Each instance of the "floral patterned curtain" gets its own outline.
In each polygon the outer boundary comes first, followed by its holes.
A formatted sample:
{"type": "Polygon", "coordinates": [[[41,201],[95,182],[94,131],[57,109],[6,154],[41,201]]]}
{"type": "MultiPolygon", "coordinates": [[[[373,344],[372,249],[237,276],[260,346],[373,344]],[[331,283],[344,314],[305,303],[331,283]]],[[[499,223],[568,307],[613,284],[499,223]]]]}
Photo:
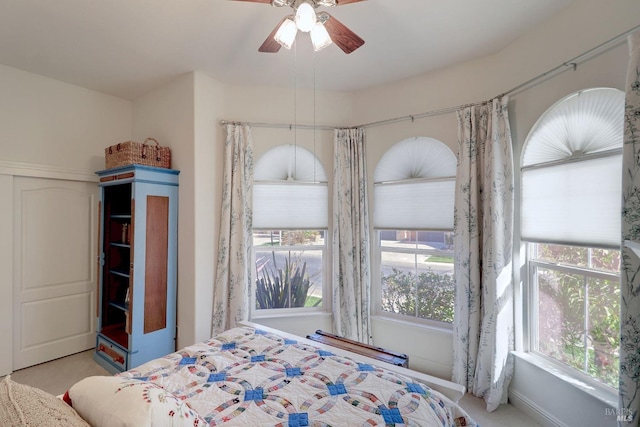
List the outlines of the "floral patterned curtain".
{"type": "Polygon", "coordinates": [[[456,282],[454,333],[454,358],[453,381],[463,385],[474,395],[485,399],[488,411],[493,411],[502,403],[507,403],[507,389],[513,373],[513,361],[510,353],[514,345],[512,270],[513,214],[513,162],[511,136],[507,111],[507,96],[482,105],[468,107],[458,111],[458,131],[459,145],[454,216],[454,242],[456,282]]]}
{"type": "Polygon", "coordinates": [[[253,158],[251,128],[247,125],[235,124],[227,124],[225,128],[226,133],[224,167],[223,195],[216,278],[214,286],[212,326],[212,334],[218,333],[235,326],[238,321],[248,319],[250,294],[252,288],[251,283],[252,196],[253,158]]]}
{"type": "Polygon", "coordinates": [[[370,249],[366,162],[364,132],[362,128],[356,129],[335,129],[334,142],[333,206],[333,308],[334,330],[338,334],[351,339],[366,343],[370,343],[370,249]]]}
{"type": "MultiPolygon", "coordinates": [[[[620,426],[638,426],[640,415],[640,257],[624,243],[622,252],[621,281],[621,319],[619,401],[618,417],[620,426]]],[[[640,244],[640,32],[636,31],[628,37],[630,57],[627,75],[625,110],[623,158],[623,183],[622,240],[631,246],[640,244]]]]}

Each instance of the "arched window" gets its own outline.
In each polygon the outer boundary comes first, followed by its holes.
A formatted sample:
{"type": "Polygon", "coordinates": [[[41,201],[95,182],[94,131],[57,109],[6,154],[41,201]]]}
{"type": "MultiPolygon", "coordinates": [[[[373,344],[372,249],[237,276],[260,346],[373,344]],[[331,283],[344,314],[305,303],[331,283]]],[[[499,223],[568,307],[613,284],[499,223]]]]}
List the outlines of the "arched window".
{"type": "Polygon", "coordinates": [[[522,165],[522,235],[525,240],[536,241],[549,241],[603,247],[619,247],[621,231],[620,199],[621,195],[621,157],[624,105],[624,93],[615,89],[591,89],[576,93],[562,99],[543,114],[530,132],[525,143],[522,165]]]}
{"type": "Polygon", "coordinates": [[[304,148],[291,145],[280,145],[264,153],[255,164],[253,192],[253,251],[255,262],[255,302],[251,308],[255,310],[286,309],[320,309],[325,298],[324,281],[327,230],[328,224],[328,197],[327,176],[320,162],[312,152],[304,148]]]}
{"type": "Polygon", "coordinates": [[[453,310],[454,294],[452,233],[456,161],[454,153],[443,143],[435,139],[426,137],[417,137],[404,140],[394,145],[383,155],[374,172],[374,223],[378,244],[380,285],[379,290],[379,311],[385,314],[408,316],[413,318],[449,323],[453,322],[453,310]]]}
{"type": "Polygon", "coordinates": [[[564,366],[579,370],[612,387],[618,387],[619,282],[620,266],[622,153],[623,136],[624,93],[616,89],[596,88],[581,91],[565,97],[549,108],[534,125],[525,142],[522,159],[521,238],[528,243],[527,250],[530,326],[530,347],[533,353],[552,359],[564,366]]]}

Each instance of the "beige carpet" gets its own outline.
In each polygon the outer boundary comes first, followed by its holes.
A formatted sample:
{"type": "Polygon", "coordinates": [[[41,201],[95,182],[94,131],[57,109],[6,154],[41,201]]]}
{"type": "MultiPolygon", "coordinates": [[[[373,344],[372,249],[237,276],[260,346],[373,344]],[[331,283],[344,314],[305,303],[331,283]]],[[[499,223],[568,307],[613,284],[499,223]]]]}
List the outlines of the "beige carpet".
{"type": "Polygon", "coordinates": [[[55,395],[63,394],[69,387],[85,377],[97,375],[110,375],[107,371],[95,362],[92,357],[93,349],[83,352],[17,371],[11,374],[11,379],[14,381],[36,387],[55,395]]]}
{"type": "MultiPolygon", "coordinates": [[[[36,387],[55,395],[63,394],[66,390],[78,381],[89,376],[110,374],[95,362],[92,357],[94,351],[90,350],[14,372],[11,377],[14,381],[36,387]]],[[[504,405],[492,413],[486,412],[486,406],[483,400],[468,394],[460,402],[461,406],[483,427],[538,427],[539,425],[512,405],[504,405]]]]}

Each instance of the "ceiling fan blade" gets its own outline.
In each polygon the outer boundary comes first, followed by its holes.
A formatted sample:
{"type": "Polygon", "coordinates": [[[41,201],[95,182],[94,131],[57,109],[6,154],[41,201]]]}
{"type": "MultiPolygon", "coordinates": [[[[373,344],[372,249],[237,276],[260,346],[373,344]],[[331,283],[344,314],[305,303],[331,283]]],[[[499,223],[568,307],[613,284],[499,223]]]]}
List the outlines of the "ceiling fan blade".
{"type": "MultiPolygon", "coordinates": [[[[276,53],[280,50],[281,46],[275,39],[274,37],[276,33],[282,24],[287,18],[286,15],[276,26],[273,30],[265,40],[258,50],[263,53],[276,53]]],[[[247,0],[240,0],[245,1],[247,0]]]]}
{"type": "Polygon", "coordinates": [[[233,1],[240,1],[251,2],[258,3],[271,4],[271,0],[230,0],[233,1]]]}
{"type": "Polygon", "coordinates": [[[328,17],[324,24],[333,42],[341,49],[348,54],[356,50],[366,42],[361,38],[335,18],[327,13],[328,17]]]}
{"type": "Polygon", "coordinates": [[[348,4],[353,3],[364,1],[367,1],[365,0],[336,0],[336,6],[344,5],[348,4]]]}

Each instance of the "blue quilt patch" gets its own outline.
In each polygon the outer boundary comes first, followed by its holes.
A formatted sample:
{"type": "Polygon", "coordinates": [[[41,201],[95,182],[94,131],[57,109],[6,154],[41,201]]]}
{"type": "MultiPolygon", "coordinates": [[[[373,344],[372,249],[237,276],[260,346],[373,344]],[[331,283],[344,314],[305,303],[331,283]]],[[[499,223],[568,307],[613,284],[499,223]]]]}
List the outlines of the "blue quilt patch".
{"type": "Polygon", "coordinates": [[[207,381],[209,382],[213,382],[224,381],[226,378],[226,374],[224,373],[212,373],[214,374],[210,374],[207,381]]]}
{"type": "Polygon", "coordinates": [[[404,421],[400,413],[399,409],[395,408],[391,409],[381,409],[381,414],[383,417],[386,424],[404,424],[404,421]]]}
{"type": "Polygon", "coordinates": [[[358,367],[359,371],[375,371],[375,369],[372,365],[368,364],[358,363],[358,367]]]}
{"type": "Polygon", "coordinates": [[[426,395],[426,391],[424,389],[420,384],[414,383],[408,383],[407,385],[407,389],[409,392],[416,393],[424,395],[426,395]]]}
{"type": "Polygon", "coordinates": [[[293,368],[287,368],[286,370],[286,374],[288,377],[301,376],[302,374],[301,370],[299,367],[295,367],[293,368]]]}
{"type": "Polygon", "coordinates": [[[236,343],[234,342],[230,342],[232,343],[224,343],[221,348],[223,350],[232,350],[236,348],[236,343]]]}
{"type": "Polygon", "coordinates": [[[331,395],[336,396],[334,395],[346,394],[347,392],[345,388],[344,384],[330,384],[327,386],[331,395]]]}
{"type": "Polygon", "coordinates": [[[267,332],[263,330],[257,329],[254,331],[254,335],[267,335],[268,332],[267,332]]]}
{"type": "Polygon", "coordinates": [[[197,358],[195,357],[183,357],[179,363],[181,365],[191,365],[196,363],[197,362],[197,358]]]}
{"type": "Polygon", "coordinates": [[[293,414],[289,414],[288,421],[288,427],[301,427],[308,426],[309,424],[308,418],[308,414],[306,413],[291,413],[293,414]]]}
{"type": "Polygon", "coordinates": [[[335,354],[329,351],[323,350],[318,350],[318,352],[319,356],[323,357],[332,356],[335,354]]]}
{"type": "Polygon", "coordinates": [[[284,342],[285,345],[292,345],[297,344],[297,340],[287,339],[285,339],[284,342]]]}
{"type": "Polygon", "coordinates": [[[247,390],[246,389],[245,394],[244,401],[256,401],[263,400],[264,393],[263,388],[255,388],[257,389],[247,390]]]}
{"type": "Polygon", "coordinates": [[[255,356],[252,356],[251,358],[251,362],[261,362],[265,360],[265,356],[263,355],[259,355],[255,356]]]}

